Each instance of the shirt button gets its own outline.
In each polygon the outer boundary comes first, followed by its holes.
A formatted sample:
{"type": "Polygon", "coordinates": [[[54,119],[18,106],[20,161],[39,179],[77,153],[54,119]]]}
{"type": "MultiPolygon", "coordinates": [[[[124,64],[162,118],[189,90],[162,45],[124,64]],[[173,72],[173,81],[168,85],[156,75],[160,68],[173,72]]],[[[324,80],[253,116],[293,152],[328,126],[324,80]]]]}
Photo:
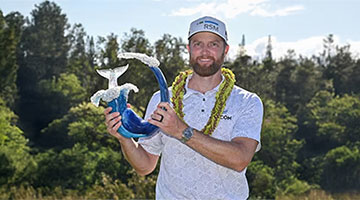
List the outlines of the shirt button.
{"type": "Polygon", "coordinates": [[[204,112],[206,110],[202,109],[201,108],[201,112],[204,112]]]}
{"type": "Polygon", "coordinates": [[[203,102],[204,101],[207,99],[203,98],[203,102]]]}

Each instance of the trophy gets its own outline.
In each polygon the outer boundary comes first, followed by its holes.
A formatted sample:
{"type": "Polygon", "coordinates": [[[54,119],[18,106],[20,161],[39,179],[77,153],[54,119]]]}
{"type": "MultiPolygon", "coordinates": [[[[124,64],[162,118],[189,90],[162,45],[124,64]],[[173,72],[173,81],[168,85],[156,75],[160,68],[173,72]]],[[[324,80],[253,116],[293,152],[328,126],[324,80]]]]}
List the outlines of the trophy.
{"type": "MultiPolygon", "coordinates": [[[[127,66],[118,67],[114,69],[104,69],[96,70],[98,74],[103,77],[108,79],[108,90],[98,90],[95,94],[91,96],[90,100],[95,106],[99,106],[100,99],[107,102],[108,106],[112,107],[112,112],[119,112],[121,116],[121,122],[122,124],[118,130],[121,135],[128,138],[133,138],[146,137],[150,136],[154,133],[159,129],[157,126],[153,125],[139,117],[132,109],[127,107],[128,94],[132,89],[134,92],[138,92],[138,88],[134,85],[130,83],[126,83],[118,87],[117,79],[128,69],[129,65],[125,65],[127,66]]],[[[147,56],[146,54],[134,53],[121,53],[117,56],[121,59],[132,59],[134,58],[139,60],[150,68],[153,72],[158,82],[160,89],[161,102],[169,102],[169,94],[166,80],[160,68],[159,69],[160,62],[156,58],[147,56]]]]}

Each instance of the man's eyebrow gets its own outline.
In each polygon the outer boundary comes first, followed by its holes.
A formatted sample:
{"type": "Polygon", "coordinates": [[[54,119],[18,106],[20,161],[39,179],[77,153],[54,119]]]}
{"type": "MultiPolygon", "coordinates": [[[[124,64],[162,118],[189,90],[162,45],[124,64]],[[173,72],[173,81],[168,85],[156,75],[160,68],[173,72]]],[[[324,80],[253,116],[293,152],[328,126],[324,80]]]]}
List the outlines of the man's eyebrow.
{"type": "Polygon", "coordinates": [[[201,42],[198,40],[191,40],[190,43],[191,44],[198,42],[201,42]]]}
{"type": "Polygon", "coordinates": [[[215,40],[211,40],[211,42],[219,42],[220,44],[221,40],[217,39],[213,39],[215,40]]]}
{"type": "MultiPolygon", "coordinates": [[[[213,43],[214,42],[220,43],[223,41],[220,39],[216,38],[214,39],[207,42],[209,42],[213,43]]],[[[190,39],[190,44],[197,42],[203,42],[201,41],[196,39],[192,39],[191,41],[190,39]]]]}

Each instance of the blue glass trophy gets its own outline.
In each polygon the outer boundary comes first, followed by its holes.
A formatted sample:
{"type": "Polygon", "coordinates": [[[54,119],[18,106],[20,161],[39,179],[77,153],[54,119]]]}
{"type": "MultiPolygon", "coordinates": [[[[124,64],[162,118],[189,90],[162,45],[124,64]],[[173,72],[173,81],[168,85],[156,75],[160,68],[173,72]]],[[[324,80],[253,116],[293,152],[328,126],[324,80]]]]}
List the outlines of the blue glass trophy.
{"type": "MultiPolygon", "coordinates": [[[[121,122],[122,124],[118,130],[118,133],[125,137],[130,138],[148,137],[155,133],[159,128],[156,126],[151,124],[144,120],[135,113],[132,109],[127,107],[128,94],[132,89],[134,92],[138,92],[138,88],[134,85],[130,83],[126,83],[118,87],[117,79],[127,70],[129,65],[125,65],[127,66],[118,67],[114,69],[104,69],[96,70],[98,74],[108,79],[109,80],[108,89],[106,90],[100,90],[95,93],[90,99],[95,106],[99,106],[100,100],[102,100],[108,103],[108,106],[112,107],[112,112],[119,112],[121,116],[121,122]]],[[[137,53],[120,53],[119,56],[120,59],[132,59],[134,58],[139,60],[150,68],[154,74],[160,88],[161,102],[169,102],[169,94],[166,80],[160,68],[159,69],[160,62],[156,58],[147,56],[148,55],[137,53]]]]}

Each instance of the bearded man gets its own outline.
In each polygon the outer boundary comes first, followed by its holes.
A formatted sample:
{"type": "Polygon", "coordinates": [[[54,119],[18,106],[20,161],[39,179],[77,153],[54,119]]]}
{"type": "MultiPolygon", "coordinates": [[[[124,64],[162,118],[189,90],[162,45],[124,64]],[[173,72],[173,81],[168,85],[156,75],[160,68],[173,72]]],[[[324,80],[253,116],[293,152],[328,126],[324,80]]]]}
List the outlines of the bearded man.
{"type": "Polygon", "coordinates": [[[226,27],[224,23],[216,18],[206,16],[193,21],[190,25],[187,48],[190,56],[190,66],[192,70],[182,72],[178,75],[169,89],[171,96],[171,103],[160,102],[160,92],[155,93],[148,104],[145,118],[150,123],[159,127],[159,131],[151,137],[140,138],[137,143],[134,139],[125,138],[116,132],[121,125],[121,116],[118,112],[110,113],[111,107],[107,108],[104,112],[109,133],[119,140],[123,153],[128,161],[139,175],[147,175],[154,170],[161,154],[160,170],[156,186],[156,199],[247,199],[249,194],[248,182],[245,175],[246,169],[256,152],[260,150],[260,136],[263,114],[263,104],[257,95],[235,85],[235,76],[230,70],[223,67],[224,59],[229,50],[226,27]]]}

